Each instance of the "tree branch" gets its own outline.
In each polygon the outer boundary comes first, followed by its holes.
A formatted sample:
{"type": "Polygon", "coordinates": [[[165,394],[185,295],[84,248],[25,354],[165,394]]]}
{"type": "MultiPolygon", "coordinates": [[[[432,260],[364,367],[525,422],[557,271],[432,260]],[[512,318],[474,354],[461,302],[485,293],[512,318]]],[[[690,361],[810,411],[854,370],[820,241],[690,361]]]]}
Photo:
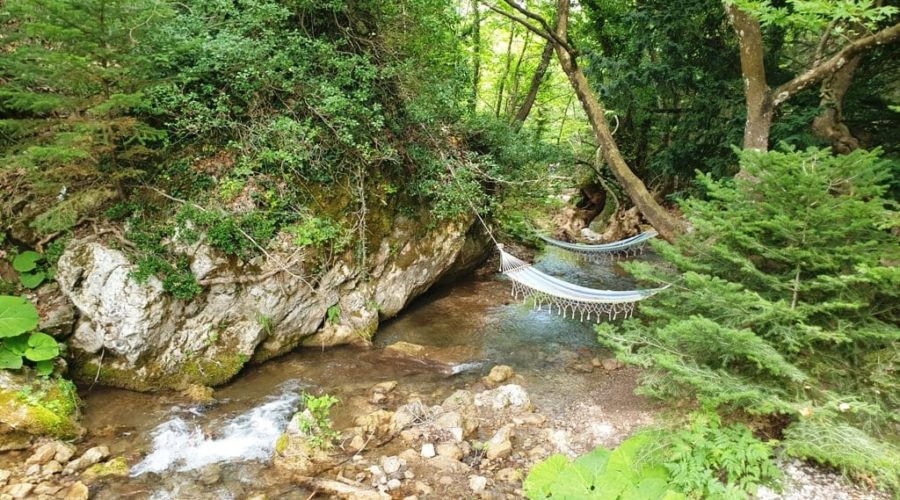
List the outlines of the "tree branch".
{"type": "Polygon", "coordinates": [[[777,107],[796,94],[812,85],[819,83],[825,78],[832,75],[846,65],[857,55],[876,46],[896,42],[900,37],[900,23],[899,23],[875,33],[852,42],[826,61],[814,66],[802,74],[776,88],[773,94],[773,105],[777,107]]]}

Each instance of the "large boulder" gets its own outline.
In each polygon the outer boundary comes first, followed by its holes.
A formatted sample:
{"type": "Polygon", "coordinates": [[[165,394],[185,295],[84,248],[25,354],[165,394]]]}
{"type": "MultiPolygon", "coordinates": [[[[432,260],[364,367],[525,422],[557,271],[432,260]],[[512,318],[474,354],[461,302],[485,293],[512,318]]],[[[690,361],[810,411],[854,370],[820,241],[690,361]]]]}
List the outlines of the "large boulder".
{"type": "MultiPolygon", "coordinates": [[[[456,262],[466,247],[466,260],[472,262],[466,232],[471,223],[441,223],[430,229],[411,219],[397,219],[380,241],[378,251],[370,254],[365,271],[354,263],[353,251],[317,274],[314,287],[299,277],[310,272],[280,272],[284,262],[292,262],[297,249],[284,237],[269,250],[271,260],[261,257],[245,262],[226,258],[201,241],[189,246],[171,245],[189,259],[192,272],[205,287],[203,293],[189,303],[165,293],[162,283],[153,276],[141,285],[132,276],[136,267],[123,252],[96,241],[73,241],[59,261],[57,277],[61,290],[80,312],[70,343],[75,379],[97,380],[104,384],[137,390],[182,389],[193,384],[213,386],[229,381],[248,361],[262,361],[304,345],[324,346],[368,342],[382,320],[394,315],[448,272],[457,271],[456,262]]],[[[302,260],[291,269],[307,268],[302,260]]]]}

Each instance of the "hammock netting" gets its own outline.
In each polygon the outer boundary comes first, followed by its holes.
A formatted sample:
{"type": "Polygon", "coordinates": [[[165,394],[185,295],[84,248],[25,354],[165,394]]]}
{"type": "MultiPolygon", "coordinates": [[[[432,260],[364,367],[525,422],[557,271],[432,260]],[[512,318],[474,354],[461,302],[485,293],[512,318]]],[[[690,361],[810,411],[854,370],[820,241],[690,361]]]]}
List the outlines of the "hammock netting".
{"type": "Polygon", "coordinates": [[[617,257],[625,257],[638,255],[643,253],[644,245],[648,240],[658,235],[656,231],[647,231],[632,237],[606,244],[589,244],[571,243],[553,239],[542,235],[538,235],[542,240],[549,244],[569,251],[581,258],[591,262],[600,263],[605,262],[617,257]]]}
{"type": "Polygon", "coordinates": [[[622,315],[627,318],[633,314],[636,303],[659,292],[665,288],[624,291],[598,290],[573,284],[545,274],[526,262],[506,252],[501,247],[501,272],[513,281],[512,294],[517,300],[531,298],[534,302],[535,309],[540,309],[546,304],[552,313],[555,306],[558,314],[568,317],[591,320],[592,316],[598,323],[604,316],[608,319],[615,319],[622,315]]]}

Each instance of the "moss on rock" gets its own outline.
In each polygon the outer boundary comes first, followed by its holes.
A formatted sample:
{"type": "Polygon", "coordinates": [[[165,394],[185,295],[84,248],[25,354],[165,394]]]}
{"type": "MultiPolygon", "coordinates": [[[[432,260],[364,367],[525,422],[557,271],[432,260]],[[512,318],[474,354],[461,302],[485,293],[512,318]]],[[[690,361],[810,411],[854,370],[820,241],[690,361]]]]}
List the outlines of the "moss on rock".
{"type": "Polygon", "coordinates": [[[109,460],[106,462],[94,464],[86,469],[82,475],[82,479],[89,481],[95,480],[106,477],[123,477],[128,476],[130,472],[130,468],[125,458],[120,456],[109,460]]]}
{"type": "Polygon", "coordinates": [[[73,383],[65,379],[57,377],[46,378],[36,377],[29,370],[18,373],[3,371],[0,374],[0,449],[14,449],[27,446],[34,437],[48,436],[60,439],[72,439],[80,437],[84,431],[80,424],[80,401],[73,383]]]}
{"type": "Polygon", "coordinates": [[[147,392],[165,389],[183,390],[195,386],[205,386],[214,387],[226,383],[238,373],[248,361],[248,357],[240,353],[228,352],[219,352],[207,358],[198,356],[187,361],[170,373],[155,363],[146,365],[137,370],[120,368],[108,358],[101,367],[93,360],[75,360],[73,374],[76,381],[88,383],[96,380],[102,384],[136,391],[147,392]]]}

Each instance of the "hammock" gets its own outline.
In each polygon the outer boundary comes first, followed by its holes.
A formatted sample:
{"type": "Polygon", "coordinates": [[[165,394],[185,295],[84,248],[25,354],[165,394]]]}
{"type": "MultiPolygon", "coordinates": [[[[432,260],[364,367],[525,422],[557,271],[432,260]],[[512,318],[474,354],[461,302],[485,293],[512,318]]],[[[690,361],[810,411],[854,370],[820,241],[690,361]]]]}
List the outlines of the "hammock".
{"type": "Polygon", "coordinates": [[[653,295],[667,287],[662,288],[626,291],[614,291],[593,289],[573,284],[548,275],[503,250],[502,246],[498,245],[501,255],[501,272],[513,281],[512,294],[517,300],[532,297],[536,311],[541,309],[544,304],[548,304],[550,313],[555,305],[559,313],[566,317],[570,314],[573,319],[578,312],[582,321],[586,318],[590,321],[592,314],[599,323],[602,315],[606,315],[607,319],[616,319],[622,313],[626,319],[632,315],[637,302],[653,295]]]}
{"type": "Polygon", "coordinates": [[[658,234],[656,231],[648,231],[629,238],[606,244],[587,244],[571,243],[553,239],[543,235],[538,235],[542,240],[549,244],[569,251],[586,260],[597,263],[606,261],[619,256],[633,256],[643,253],[644,243],[658,234]]]}

